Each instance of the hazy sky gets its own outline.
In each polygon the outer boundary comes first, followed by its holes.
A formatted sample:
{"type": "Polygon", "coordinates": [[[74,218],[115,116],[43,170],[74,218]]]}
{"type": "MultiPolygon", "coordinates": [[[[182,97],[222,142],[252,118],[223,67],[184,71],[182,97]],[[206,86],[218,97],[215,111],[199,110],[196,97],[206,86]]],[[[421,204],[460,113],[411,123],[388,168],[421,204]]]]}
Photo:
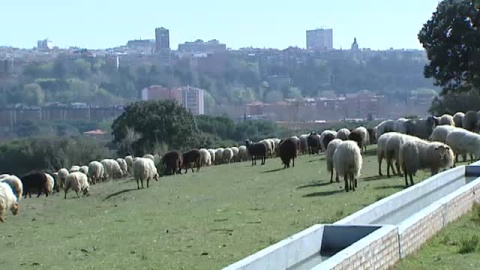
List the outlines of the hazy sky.
{"type": "Polygon", "coordinates": [[[154,27],[164,26],[170,30],[171,48],[176,49],[178,44],[185,41],[217,39],[234,49],[251,46],[285,49],[289,46],[305,47],[305,30],[319,27],[334,28],[334,48],[349,48],[355,36],[361,48],[383,49],[394,48],[421,48],[417,38],[417,33],[435,10],[438,0],[405,0],[401,1],[385,0],[299,0],[295,1],[277,0],[245,0],[241,1],[199,0],[137,0],[133,1],[95,0],[1,0],[0,17],[0,45],[30,48],[36,46],[36,40],[48,38],[60,47],[78,46],[86,48],[107,48],[125,44],[130,39],[154,39],[154,27]]]}

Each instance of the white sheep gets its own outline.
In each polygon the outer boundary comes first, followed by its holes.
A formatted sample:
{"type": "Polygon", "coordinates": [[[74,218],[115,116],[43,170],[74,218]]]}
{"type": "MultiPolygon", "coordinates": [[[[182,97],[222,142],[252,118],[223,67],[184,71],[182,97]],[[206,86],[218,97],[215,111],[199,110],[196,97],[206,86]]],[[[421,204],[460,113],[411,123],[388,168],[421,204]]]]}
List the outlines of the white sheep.
{"type": "MultiPolygon", "coordinates": [[[[480,158],[480,135],[460,128],[456,128],[455,130],[451,131],[448,135],[446,139],[446,144],[450,146],[457,157],[462,154],[464,161],[466,161],[467,156],[469,153],[471,157],[471,161],[473,161],[473,158],[478,159],[480,158]]],[[[456,163],[457,159],[456,157],[455,161],[456,163]]]]}
{"type": "Polygon", "coordinates": [[[128,173],[128,165],[125,160],[121,158],[117,158],[116,161],[119,165],[122,171],[123,175],[127,175],[128,173]]]}
{"type": "Polygon", "coordinates": [[[452,116],[448,114],[444,114],[444,115],[440,117],[439,121],[439,125],[455,126],[455,122],[454,121],[453,116],[452,116]]]}
{"type": "MultiPolygon", "coordinates": [[[[331,141],[330,141],[325,152],[327,168],[327,171],[330,172],[330,183],[334,182],[333,181],[333,175],[334,171],[333,164],[333,156],[338,145],[343,142],[343,141],[339,139],[335,139],[331,141]]],[[[338,172],[336,175],[336,181],[339,182],[338,172]]]]}
{"type": "Polygon", "coordinates": [[[224,149],[222,154],[223,162],[228,164],[229,163],[230,163],[233,158],[234,155],[232,150],[231,148],[227,148],[225,149],[224,149]]]}
{"type": "Polygon", "coordinates": [[[385,120],[379,124],[374,128],[376,135],[377,141],[383,134],[396,131],[397,127],[396,126],[396,122],[392,120],[385,120]]]}
{"type": "Polygon", "coordinates": [[[338,145],[334,153],[333,160],[333,165],[338,174],[344,178],[345,184],[345,189],[348,193],[349,190],[355,191],[362,166],[363,161],[362,158],[361,151],[357,143],[353,141],[344,141],[338,145]]]}
{"type": "Polygon", "coordinates": [[[127,164],[127,166],[128,172],[132,172],[133,162],[134,162],[133,157],[134,156],[129,155],[124,158],[127,164]]]}
{"type": "MultiPolygon", "coordinates": [[[[104,177],[105,179],[114,178],[121,178],[123,175],[122,169],[116,161],[112,159],[105,159],[101,161],[101,162],[104,168],[104,177]]],[[[153,162],[153,158],[152,156],[152,160],[153,162]]]]}
{"type": "Polygon", "coordinates": [[[231,147],[231,149],[233,153],[233,160],[237,162],[240,160],[238,160],[239,156],[239,148],[237,147],[231,147]]]}
{"type": "Polygon", "coordinates": [[[77,196],[78,198],[79,196],[79,192],[80,192],[85,196],[89,193],[90,185],[89,187],[88,179],[87,175],[84,174],[80,172],[75,172],[68,175],[65,184],[65,193],[64,197],[66,200],[66,196],[70,188],[76,192],[77,196]]]}
{"type": "Polygon", "coordinates": [[[74,165],[70,168],[69,172],[71,173],[74,172],[78,172],[80,170],[80,166],[76,165],[74,165]]]}
{"type": "Polygon", "coordinates": [[[388,138],[385,149],[385,156],[387,163],[387,176],[390,177],[390,167],[393,173],[394,174],[402,175],[400,165],[400,151],[401,147],[405,142],[413,140],[420,140],[419,138],[396,132],[393,132],[388,138]],[[396,162],[397,172],[395,172],[393,165],[394,160],[396,162]]]}
{"type": "Polygon", "coordinates": [[[243,145],[239,147],[239,161],[243,162],[244,161],[248,160],[248,151],[246,146],[244,145],[243,145]]]}
{"type": "Polygon", "coordinates": [[[216,149],[215,153],[215,157],[216,157],[215,161],[217,165],[223,163],[223,153],[224,149],[223,148],[219,148],[217,149],[216,149]]]}
{"type": "Polygon", "coordinates": [[[458,112],[453,115],[453,119],[456,127],[462,128],[463,126],[463,120],[465,116],[466,115],[462,112],[458,112]]]}
{"type": "Polygon", "coordinates": [[[88,175],[88,170],[89,170],[88,166],[81,166],[79,171],[87,175],[88,175]]]}
{"type": "Polygon", "coordinates": [[[299,145],[300,149],[299,150],[301,154],[306,154],[308,151],[308,138],[309,134],[301,134],[299,138],[300,143],[299,145]]]}
{"type": "Polygon", "coordinates": [[[9,210],[14,214],[12,215],[17,215],[19,210],[19,206],[17,200],[17,198],[14,193],[14,189],[11,185],[6,182],[0,182],[0,220],[1,222],[5,222],[5,216],[7,211],[9,210]]]}
{"type": "Polygon", "coordinates": [[[47,173],[45,173],[45,174],[47,181],[46,185],[46,189],[49,193],[53,193],[53,191],[55,188],[55,181],[53,176],[47,173]]]}
{"type": "Polygon", "coordinates": [[[344,128],[340,129],[337,133],[337,139],[342,139],[340,140],[344,141],[348,140],[348,138],[350,134],[350,130],[346,129],[347,128],[344,128]]]}
{"type": "Polygon", "coordinates": [[[14,175],[10,175],[6,174],[7,175],[2,175],[0,178],[0,182],[4,182],[8,184],[12,187],[13,187],[13,190],[18,200],[18,201],[22,199],[21,198],[23,194],[23,185],[21,181],[18,177],[14,175]]]}
{"type": "Polygon", "coordinates": [[[382,176],[383,175],[381,169],[382,162],[385,157],[386,159],[386,148],[388,140],[393,133],[394,132],[387,132],[389,133],[384,133],[384,134],[377,138],[377,159],[379,167],[378,172],[379,172],[379,176],[382,176]]]}
{"type": "Polygon", "coordinates": [[[147,183],[147,189],[149,186],[149,181],[153,179],[157,180],[158,182],[158,174],[154,163],[152,159],[146,158],[139,158],[134,162],[133,167],[133,176],[137,183],[137,188],[140,189],[140,183],[141,181],[142,190],[144,187],[143,183],[146,179],[147,183]]]}
{"type": "Polygon", "coordinates": [[[214,149],[208,149],[208,151],[210,155],[211,159],[211,163],[212,165],[215,164],[216,160],[216,153],[214,149]]]}
{"type": "Polygon", "coordinates": [[[152,160],[152,161],[156,161],[154,159],[154,155],[150,154],[147,154],[142,157],[144,158],[148,158],[152,160]]]}
{"type": "Polygon", "coordinates": [[[69,172],[66,168],[62,168],[58,171],[57,176],[58,177],[57,180],[56,190],[58,193],[60,189],[64,189],[66,178],[69,174],[69,172]]]}
{"type": "Polygon", "coordinates": [[[89,167],[88,171],[88,175],[90,180],[92,184],[94,184],[102,181],[105,173],[103,164],[97,161],[93,161],[89,163],[88,167],[89,167]]]}
{"type": "Polygon", "coordinates": [[[210,152],[206,149],[203,148],[199,150],[201,157],[201,161],[200,159],[201,165],[202,166],[210,166],[211,164],[211,157],[210,152]]]}
{"type": "Polygon", "coordinates": [[[273,155],[274,147],[274,142],[269,139],[263,139],[265,140],[261,140],[260,142],[265,144],[267,147],[267,151],[268,151],[267,155],[271,157],[273,155]]]}
{"type": "Polygon", "coordinates": [[[367,149],[367,147],[370,143],[370,139],[368,130],[364,127],[362,126],[353,130],[350,134],[354,133],[359,135],[360,136],[362,140],[362,144],[361,144],[363,149],[362,150],[366,151],[367,149]]]}
{"type": "Polygon", "coordinates": [[[465,115],[463,119],[463,128],[469,131],[476,132],[478,131],[478,118],[477,112],[473,111],[468,111],[465,115]]]}
{"type": "Polygon", "coordinates": [[[453,167],[454,158],[454,154],[449,146],[439,142],[431,142],[420,140],[411,140],[402,145],[400,152],[401,166],[404,173],[406,186],[409,186],[407,175],[410,179],[410,184],[413,185],[413,175],[419,170],[429,169],[432,175],[436,174],[442,169],[453,167]]]}
{"type": "Polygon", "coordinates": [[[441,126],[437,126],[433,131],[429,139],[432,141],[443,142],[441,143],[446,143],[446,138],[450,132],[456,129],[456,127],[455,126],[447,125],[439,125],[441,126]]]}

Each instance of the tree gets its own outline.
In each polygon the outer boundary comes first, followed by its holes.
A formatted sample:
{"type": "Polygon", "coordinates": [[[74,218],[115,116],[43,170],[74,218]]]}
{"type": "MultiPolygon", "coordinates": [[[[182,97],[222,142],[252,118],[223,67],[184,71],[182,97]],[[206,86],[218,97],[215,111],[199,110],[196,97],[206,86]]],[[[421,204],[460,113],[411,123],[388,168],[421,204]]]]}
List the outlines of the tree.
{"type": "Polygon", "coordinates": [[[430,63],[425,67],[424,72],[425,78],[435,78],[435,85],[443,87],[442,94],[446,94],[452,91],[468,91],[472,89],[480,90],[480,29],[477,22],[479,17],[477,7],[472,6],[474,1],[464,0],[443,0],[438,6],[431,19],[425,23],[418,35],[419,40],[426,50],[430,63]]]}
{"type": "MultiPolygon", "coordinates": [[[[130,144],[134,152],[129,154],[142,155],[153,150],[155,145],[164,144],[168,145],[171,149],[179,149],[196,146],[199,132],[193,115],[183,107],[176,102],[172,101],[144,101],[133,103],[126,107],[125,112],[113,122],[112,127],[114,139],[114,143],[121,144],[128,136],[133,131],[139,137],[130,144]]],[[[120,154],[126,154],[127,149],[119,149],[120,154]]]]}

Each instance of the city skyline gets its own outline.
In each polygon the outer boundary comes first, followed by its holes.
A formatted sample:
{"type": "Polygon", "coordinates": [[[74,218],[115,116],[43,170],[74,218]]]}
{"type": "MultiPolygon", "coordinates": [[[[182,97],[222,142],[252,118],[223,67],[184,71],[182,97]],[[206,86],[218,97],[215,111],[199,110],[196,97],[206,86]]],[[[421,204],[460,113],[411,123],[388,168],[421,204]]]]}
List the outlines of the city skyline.
{"type": "Polygon", "coordinates": [[[318,28],[332,28],[334,32],[334,49],[349,49],[355,36],[361,48],[382,49],[422,49],[417,39],[417,33],[435,10],[438,0],[427,0],[421,1],[407,0],[396,6],[381,0],[372,0],[366,5],[360,6],[353,0],[329,2],[308,0],[301,3],[288,3],[280,5],[272,1],[255,2],[250,0],[245,1],[234,9],[226,7],[224,3],[216,0],[197,2],[184,1],[161,4],[151,0],[138,0],[133,3],[120,6],[113,1],[101,1],[86,0],[81,2],[65,3],[59,0],[47,0],[40,3],[32,0],[21,0],[3,3],[5,12],[0,17],[0,24],[11,26],[2,30],[2,39],[0,46],[8,46],[33,49],[38,41],[47,38],[53,41],[55,46],[66,48],[73,46],[91,49],[103,49],[124,45],[129,40],[140,39],[155,39],[155,28],[164,27],[170,30],[171,49],[177,49],[179,43],[200,39],[207,40],[216,39],[233,49],[245,47],[272,48],[284,49],[290,46],[305,48],[305,31],[318,28]],[[18,20],[19,16],[29,19],[18,20]]]}

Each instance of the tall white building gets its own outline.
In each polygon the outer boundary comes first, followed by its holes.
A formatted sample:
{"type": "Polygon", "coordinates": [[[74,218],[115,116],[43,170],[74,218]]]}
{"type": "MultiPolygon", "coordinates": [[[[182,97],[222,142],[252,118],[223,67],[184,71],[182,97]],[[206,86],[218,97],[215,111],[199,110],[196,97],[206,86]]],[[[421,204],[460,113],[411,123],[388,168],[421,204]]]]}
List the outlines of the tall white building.
{"type": "Polygon", "coordinates": [[[186,87],[182,87],[182,102],[185,108],[195,115],[203,115],[204,113],[204,90],[188,86],[186,87]]]}
{"type": "Polygon", "coordinates": [[[306,33],[307,49],[316,50],[326,51],[334,49],[333,48],[333,29],[316,29],[314,30],[307,30],[306,33]]]}

